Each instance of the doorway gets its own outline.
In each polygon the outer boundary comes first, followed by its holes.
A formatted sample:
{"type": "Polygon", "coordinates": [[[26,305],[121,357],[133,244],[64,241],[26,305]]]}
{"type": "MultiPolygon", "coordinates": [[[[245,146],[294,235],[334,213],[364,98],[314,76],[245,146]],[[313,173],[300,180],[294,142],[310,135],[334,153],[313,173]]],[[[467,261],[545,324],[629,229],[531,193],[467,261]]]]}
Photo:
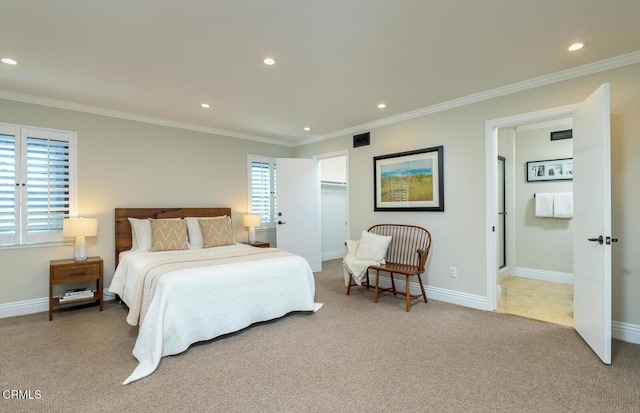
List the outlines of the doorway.
{"type": "Polygon", "coordinates": [[[497,288],[497,311],[568,326],[573,326],[573,227],[571,219],[537,217],[535,211],[536,193],[573,193],[573,185],[570,179],[565,180],[529,182],[524,166],[529,161],[550,159],[573,158],[572,139],[550,140],[551,133],[572,129],[571,119],[558,120],[532,123],[513,127],[501,128],[498,132],[498,156],[496,176],[497,202],[496,224],[498,281],[497,288]]]}
{"type": "Polygon", "coordinates": [[[322,248],[322,261],[342,258],[344,254],[344,243],[349,237],[349,221],[348,217],[349,211],[348,162],[348,151],[341,151],[316,156],[320,166],[320,188],[322,248]]]}
{"type": "MultiPolygon", "coordinates": [[[[498,173],[499,135],[500,131],[508,133],[515,139],[515,131],[517,127],[544,122],[552,122],[570,118],[577,105],[569,105],[560,107],[487,121],[486,126],[486,153],[487,157],[486,170],[487,183],[486,200],[486,222],[495,224],[498,214],[498,173]]],[[[498,240],[497,225],[493,224],[486,227],[486,243],[489,247],[486,261],[487,287],[487,310],[496,311],[499,287],[498,260],[498,240]]],[[[509,248],[513,243],[515,237],[508,235],[513,233],[509,231],[506,237],[507,249],[506,259],[508,271],[515,275],[514,261],[515,248],[509,248]]],[[[509,170],[515,170],[514,150],[510,147],[507,154],[500,153],[506,160],[506,173],[505,181],[508,182],[509,170]]],[[[514,191],[507,190],[506,212],[508,213],[513,206],[509,205],[514,191]]],[[[509,230],[509,222],[513,222],[514,214],[507,214],[507,230],[509,230]]]]}

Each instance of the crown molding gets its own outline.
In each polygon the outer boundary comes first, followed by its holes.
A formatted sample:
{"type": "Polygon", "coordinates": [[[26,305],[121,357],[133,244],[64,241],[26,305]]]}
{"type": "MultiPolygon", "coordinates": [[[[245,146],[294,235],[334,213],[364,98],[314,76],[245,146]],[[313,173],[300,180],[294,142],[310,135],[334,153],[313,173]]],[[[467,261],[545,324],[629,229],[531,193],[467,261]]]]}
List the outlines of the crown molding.
{"type": "Polygon", "coordinates": [[[555,83],[580,77],[633,64],[640,63],[640,51],[627,54],[561,71],[489,90],[464,97],[451,100],[408,112],[355,126],[305,140],[294,146],[299,146],[322,141],[342,136],[360,133],[376,128],[452,109],[463,106],[548,85],[555,83]]]}
{"type": "Polygon", "coordinates": [[[231,131],[182,122],[175,121],[128,112],[109,109],[66,101],[26,94],[5,90],[0,90],[0,99],[8,100],[45,106],[68,110],[93,114],[115,118],[134,121],[192,131],[200,132],[227,137],[285,146],[295,146],[292,142],[231,131]]]}
{"type": "Polygon", "coordinates": [[[0,99],[22,102],[128,120],[234,138],[272,144],[281,146],[294,147],[319,142],[337,137],[364,132],[368,130],[456,108],[515,93],[524,91],[551,84],[625,66],[640,63],[640,51],[627,54],[546,75],[448,101],[389,117],[343,129],[327,134],[309,138],[294,142],[231,131],[171,120],[66,101],[26,94],[5,90],[0,90],[0,99]]]}

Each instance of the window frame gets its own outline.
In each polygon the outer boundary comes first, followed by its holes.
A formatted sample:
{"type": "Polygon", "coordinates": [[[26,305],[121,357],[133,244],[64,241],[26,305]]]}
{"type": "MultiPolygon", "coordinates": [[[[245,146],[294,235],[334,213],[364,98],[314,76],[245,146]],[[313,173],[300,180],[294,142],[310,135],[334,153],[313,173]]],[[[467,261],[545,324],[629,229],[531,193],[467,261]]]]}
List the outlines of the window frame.
{"type": "MultiPolygon", "coordinates": [[[[0,133],[14,138],[14,208],[15,214],[13,234],[0,234],[0,249],[6,249],[50,245],[60,245],[64,243],[61,226],[59,229],[42,231],[29,231],[27,220],[29,215],[28,200],[28,195],[33,196],[33,192],[29,193],[28,176],[28,166],[31,161],[26,157],[35,153],[28,150],[28,140],[33,139],[51,140],[68,143],[68,173],[64,175],[69,181],[65,188],[68,192],[68,214],[65,210],[62,218],[75,217],[77,212],[77,132],[6,123],[0,123],[0,133]]],[[[47,200],[47,217],[53,215],[50,209],[52,202],[47,200]]],[[[52,186],[49,182],[46,187],[48,195],[52,186]]],[[[52,158],[47,157],[47,167],[52,158]]]]}
{"type": "Polygon", "coordinates": [[[248,214],[254,214],[253,207],[253,197],[254,199],[252,182],[253,174],[252,167],[253,163],[269,164],[269,219],[265,221],[264,216],[260,227],[255,230],[276,229],[276,192],[275,194],[276,186],[276,158],[257,155],[247,155],[247,177],[248,195],[247,208],[248,214]]]}

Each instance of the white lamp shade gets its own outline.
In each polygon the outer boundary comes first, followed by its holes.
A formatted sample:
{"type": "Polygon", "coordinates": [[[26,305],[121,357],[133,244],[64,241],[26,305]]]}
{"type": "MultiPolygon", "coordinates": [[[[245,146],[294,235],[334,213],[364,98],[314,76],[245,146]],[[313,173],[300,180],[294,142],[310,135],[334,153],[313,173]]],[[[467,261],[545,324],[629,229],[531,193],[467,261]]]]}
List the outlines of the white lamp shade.
{"type": "Polygon", "coordinates": [[[76,237],[74,248],[74,261],[85,261],[88,257],[85,240],[85,236],[97,236],[97,218],[71,218],[63,220],[63,237],[76,237]]]}
{"type": "Polygon", "coordinates": [[[259,227],[261,224],[261,217],[260,215],[256,215],[248,214],[249,215],[244,215],[242,219],[243,226],[248,227],[259,227]]]}
{"type": "Polygon", "coordinates": [[[66,237],[91,236],[96,236],[97,234],[98,220],[95,218],[71,218],[63,220],[63,236],[66,237]]]}

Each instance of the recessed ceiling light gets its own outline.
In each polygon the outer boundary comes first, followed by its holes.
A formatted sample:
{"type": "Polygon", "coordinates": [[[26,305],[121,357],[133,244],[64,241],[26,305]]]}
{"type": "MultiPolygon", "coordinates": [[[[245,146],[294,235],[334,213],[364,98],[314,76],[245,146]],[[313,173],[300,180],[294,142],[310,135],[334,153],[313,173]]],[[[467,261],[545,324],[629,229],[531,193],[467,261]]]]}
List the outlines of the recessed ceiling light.
{"type": "Polygon", "coordinates": [[[382,109],[386,108],[386,104],[382,103],[380,103],[376,106],[380,109],[382,109]]]}
{"type": "Polygon", "coordinates": [[[2,58],[1,61],[6,64],[12,65],[16,65],[17,63],[17,61],[13,59],[9,58],[2,58]]]}
{"type": "Polygon", "coordinates": [[[206,103],[202,103],[201,106],[203,108],[210,108],[210,105],[206,103]]]}
{"type": "Polygon", "coordinates": [[[568,49],[570,51],[577,51],[581,49],[585,46],[585,43],[581,42],[576,42],[569,46],[568,49]]]}
{"type": "Polygon", "coordinates": [[[305,132],[306,131],[310,131],[312,129],[309,127],[304,127],[305,132]]]}
{"type": "Polygon", "coordinates": [[[272,58],[266,58],[262,61],[267,65],[273,65],[275,64],[275,60],[272,58]]]}

